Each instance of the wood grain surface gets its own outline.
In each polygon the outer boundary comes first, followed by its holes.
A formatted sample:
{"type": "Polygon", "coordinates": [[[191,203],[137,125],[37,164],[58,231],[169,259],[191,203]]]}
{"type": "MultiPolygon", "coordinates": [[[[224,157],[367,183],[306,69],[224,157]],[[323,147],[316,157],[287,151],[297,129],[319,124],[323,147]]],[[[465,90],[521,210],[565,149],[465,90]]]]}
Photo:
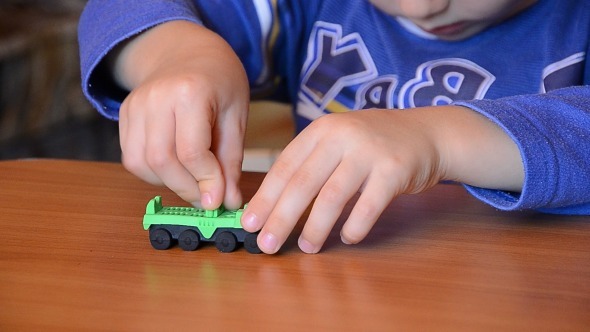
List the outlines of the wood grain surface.
{"type": "MultiPolygon", "coordinates": [[[[50,160],[0,161],[0,331],[178,331],[182,330],[303,331],[458,331],[590,331],[590,217],[576,217],[500,212],[470,197],[460,185],[441,184],[423,194],[401,197],[390,205],[366,240],[352,247],[340,243],[338,224],[320,254],[306,256],[295,246],[300,224],[278,255],[252,255],[242,249],[230,254],[219,253],[214,246],[206,245],[193,252],[184,252],[178,246],[164,252],[152,249],[141,224],[146,202],[155,195],[162,195],[164,205],[184,205],[182,201],[168,190],[143,183],[125,171],[120,164],[50,160]]],[[[245,173],[242,180],[243,195],[249,200],[260,184],[264,174],[245,173]]]]}

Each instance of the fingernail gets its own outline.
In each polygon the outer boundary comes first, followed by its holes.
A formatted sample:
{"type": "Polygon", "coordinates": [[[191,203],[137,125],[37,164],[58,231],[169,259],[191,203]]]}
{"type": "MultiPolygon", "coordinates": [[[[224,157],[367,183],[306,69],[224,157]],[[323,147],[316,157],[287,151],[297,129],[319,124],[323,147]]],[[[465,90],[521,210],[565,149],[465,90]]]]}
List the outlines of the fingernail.
{"type": "Polygon", "coordinates": [[[317,252],[317,251],[314,245],[313,245],[308,241],[300,237],[298,241],[299,248],[304,252],[310,254],[318,253],[317,252]]]}
{"type": "Polygon", "coordinates": [[[278,249],[278,241],[276,237],[272,234],[270,233],[266,233],[262,236],[262,240],[261,242],[262,246],[262,250],[268,253],[274,253],[279,250],[278,249]]]}
{"type": "Polygon", "coordinates": [[[212,202],[212,198],[210,193],[203,193],[201,197],[201,201],[203,206],[207,208],[211,208],[212,202]]]}
{"type": "Polygon", "coordinates": [[[244,228],[245,229],[252,232],[258,230],[258,225],[257,218],[255,214],[250,212],[246,212],[242,217],[242,224],[244,228]]]}

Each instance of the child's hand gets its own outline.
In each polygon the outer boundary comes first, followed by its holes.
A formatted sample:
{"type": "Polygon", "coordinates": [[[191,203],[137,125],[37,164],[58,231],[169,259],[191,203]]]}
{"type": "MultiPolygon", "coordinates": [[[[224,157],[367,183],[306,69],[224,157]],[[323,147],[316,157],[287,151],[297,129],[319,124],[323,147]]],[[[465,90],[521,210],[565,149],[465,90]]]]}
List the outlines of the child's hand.
{"type": "Polygon", "coordinates": [[[238,187],[243,153],[243,139],[247,116],[249,97],[248,83],[242,66],[233,51],[218,37],[205,29],[186,22],[171,22],[155,28],[138,37],[123,49],[115,64],[115,76],[121,84],[132,90],[123,103],[120,110],[120,135],[123,165],[131,172],[149,183],[167,186],[186,201],[209,208],[216,208],[223,202],[230,208],[237,208],[241,203],[241,195],[238,187]]]}
{"type": "Polygon", "coordinates": [[[384,209],[397,195],[421,192],[435,185],[443,178],[502,188],[519,188],[522,182],[522,167],[517,147],[495,124],[473,111],[460,107],[450,106],[398,111],[376,110],[327,115],[315,121],[307,128],[285,149],[269,172],[258,192],[249,203],[242,220],[245,229],[252,231],[262,228],[257,243],[266,254],[277,252],[312,200],[316,199],[299,240],[299,246],[305,253],[315,253],[319,251],[346,204],[357,192],[361,193],[341,231],[343,243],[357,243],[366,236],[384,209]]]}

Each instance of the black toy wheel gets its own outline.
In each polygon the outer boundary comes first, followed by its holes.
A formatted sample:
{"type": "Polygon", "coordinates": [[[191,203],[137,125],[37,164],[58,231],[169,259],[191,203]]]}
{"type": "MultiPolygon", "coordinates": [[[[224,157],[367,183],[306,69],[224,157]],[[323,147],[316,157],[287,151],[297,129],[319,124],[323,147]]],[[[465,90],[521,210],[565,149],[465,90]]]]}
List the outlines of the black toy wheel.
{"type": "Polygon", "coordinates": [[[225,253],[234,251],[236,249],[237,245],[237,241],[235,236],[233,233],[225,231],[221,233],[216,237],[215,244],[218,250],[225,253]]]}
{"type": "Polygon", "coordinates": [[[172,238],[170,233],[166,229],[160,228],[156,228],[154,229],[150,229],[149,234],[150,242],[153,248],[159,250],[164,250],[169,249],[172,245],[172,238]]]}
{"type": "Polygon", "coordinates": [[[254,254],[258,254],[262,252],[258,246],[257,243],[257,239],[258,233],[248,233],[245,238],[244,243],[244,247],[249,253],[254,254]]]}
{"type": "Polygon", "coordinates": [[[178,239],[178,243],[181,249],[185,250],[186,251],[193,251],[197,249],[199,245],[200,241],[200,239],[199,234],[198,234],[194,231],[189,229],[184,231],[179,235],[178,239]]]}

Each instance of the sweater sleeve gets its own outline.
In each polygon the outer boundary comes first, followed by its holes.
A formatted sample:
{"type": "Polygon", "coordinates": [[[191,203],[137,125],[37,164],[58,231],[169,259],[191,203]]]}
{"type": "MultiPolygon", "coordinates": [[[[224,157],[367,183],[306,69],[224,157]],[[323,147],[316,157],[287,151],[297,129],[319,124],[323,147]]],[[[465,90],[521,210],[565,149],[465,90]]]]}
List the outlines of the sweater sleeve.
{"type": "Polygon", "coordinates": [[[105,116],[117,120],[120,105],[128,93],[119,89],[110,76],[103,60],[110,51],[119,43],[152,27],[165,22],[175,20],[186,20],[200,24],[216,32],[229,43],[244,65],[252,93],[283,101],[288,99],[284,91],[286,83],[277,77],[298,72],[299,65],[293,56],[299,48],[306,19],[314,14],[321,3],[319,0],[309,0],[304,2],[288,0],[269,1],[217,0],[159,0],[139,1],[117,0],[89,0],[81,17],[79,27],[79,37],[83,91],[94,107],[105,116]]]}
{"type": "Polygon", "coordinates": [[[97,110],[106,117],[112,119],[117,119],[119,107],[126,93],[118,89],[102,66],[102,61],[109,52],[120,42],[154,26],[172,20],[185,20],[200,23],[194,7],[190,1],[177,0],[161,1],[94,0],[90,0],[86,6],[81,16],[78,31],[83,92],[97,110]]]}
{"type": "Polygon", "coordinates": [[[480,100],[455,103],[470,108],[482,114],[505,130],[518,145],[524,165],[525,179],[521,193],[516,193],[466,186],[469,192],[479,199],[497,208],[504,210],[517,210],[532,209],[548,213],[590,215],[590,86],[577,86],[553,91],[545,94],[517,96],[494,100],[480,100]]]}

